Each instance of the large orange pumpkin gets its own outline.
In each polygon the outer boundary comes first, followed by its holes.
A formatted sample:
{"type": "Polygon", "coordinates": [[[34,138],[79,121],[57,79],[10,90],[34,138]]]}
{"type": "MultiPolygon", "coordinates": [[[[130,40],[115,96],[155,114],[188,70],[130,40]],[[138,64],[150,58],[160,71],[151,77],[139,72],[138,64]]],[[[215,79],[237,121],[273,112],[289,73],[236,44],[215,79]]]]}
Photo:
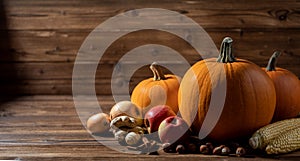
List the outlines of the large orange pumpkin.
{"type": "Polygon", "coordinates": [[[132,103],[133,103],[142,109],[142,113],[144,114],[151,108],[157,105],[167,105],[172,108],[175,113],[179,112],[178,111],[178,91],[181,79],[181,78],[175,75],[171,74],[164,75],[161,70],[159,66],[156,62],[155,62],[151,64],[150,68],[153,73],[154,77],[153,78],[149,78],[140,82],[134,89],[132,93],[131,98],[132,103]]]}
{"type": "Polygon", "coordinates": [[[248,61],[241,59],[237,59],[233,56],[232,49],[232,39],[227,37],[222,41],[219,58],[211,58],[197,62],[187,72],[182,79],[179,91],[179,110],[183,118],[191,127],[192,131],[200,136],[199,131],[207,132],[207,136],[201,136],[218,141],[222,141],[249,136],[256,130],[261,127],[270,123],[275,109],[276,98],[274,85],[266,73],[262,71],[260,67],[248,61]],[[206,117],[210,108],[212,108],[213,118],[206,117]],[[224,91],[223,104],[220,94],[224,91]],[[216,96],[219,100],[212,100],[212,95],[216,96]],[[220,116],[216,111],[221,108],[220,116]],[[211,120],[206,122],[206,125],[203,123],[205,119],[211,120]],[[216,124],[211,123],[216,120],[216,124]],[[222,83],[224,84],[225,88],[222,87],[222,83]]]}
{"type": "Polygon", "coordinates": [[[275,112],[273,117],[273,121],[277,121],[281,120],[296,117],[299,113],[300,115],[300,84],[299,80],[296,75],[295,75],[291,72],[287,70],[282,68],[276,67],[277,58],[280,56],[280,52],[276,51],[270,58],[267,67],[265,68],[264,69],[272,80],[273,80],[275,86],[276,94],[276,107],[275,112]]]}

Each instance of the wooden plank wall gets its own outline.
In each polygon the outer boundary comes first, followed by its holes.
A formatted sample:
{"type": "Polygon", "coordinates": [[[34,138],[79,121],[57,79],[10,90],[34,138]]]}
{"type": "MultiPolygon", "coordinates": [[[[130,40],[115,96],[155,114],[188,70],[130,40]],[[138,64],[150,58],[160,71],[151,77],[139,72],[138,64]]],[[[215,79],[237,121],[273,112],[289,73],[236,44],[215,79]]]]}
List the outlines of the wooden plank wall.
{"type": "MultiPolygon", "coordinates": [[[[277,65],[294,72],[300,78],[300,1],[296,0],[266,1],[255,0],[249,1],[235,1],[231,0],[225,1],[168,0],[136,1],[128,0],[124,1],[92,0],[83,1],[79,0],[3,0],[0,10],[0,28],[1,34],[0,43],[0,88],[6,95],[11,94],[25,95],[54,94],[68,95],[72,93],[72,71],[77,52],[84,40],[93,29],[102,22],[111,17],[128,10],[140,8],[162,8],[177,11],[191,18],[202,26],[209,34],[217,46],[220,46],[223,37],[230,36],[234,39],[235,56],[252,61],[261,66],[265,66],[270,55],[276,50],[280,50],[284,52],[277,65]]],[[[96,86],[97,94],[110,94],[110,81],[112,69],[122,54],[137,46],[149,43],[157,43],[176,48],[182,53],[191,64],[201,59],[184,43],[172,34],[149,30],[133,33],[121,38],[118,43],[114,43],[106,53],[99,65],[103,70],[96,73],[96,86]]],[[[151,75],[150,71],[145,67],[136,72],[131,80],[130,91],[141,80],[151,75]]],[[[115,81],[121,85],[122,82],[115,81]]]]}

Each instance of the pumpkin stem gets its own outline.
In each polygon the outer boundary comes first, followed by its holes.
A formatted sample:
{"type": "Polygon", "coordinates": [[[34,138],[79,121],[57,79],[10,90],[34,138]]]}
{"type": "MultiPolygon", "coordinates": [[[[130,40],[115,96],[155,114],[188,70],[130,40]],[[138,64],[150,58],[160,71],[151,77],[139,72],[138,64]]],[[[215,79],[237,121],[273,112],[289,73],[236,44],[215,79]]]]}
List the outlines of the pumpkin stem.
{"type": "Polygon", "coordinates": [[[218,56],[217,62],[224,63],[231,63],[236,61],[236,60],[232,52],[232,44],[233,40],[229,37],[225,37],[222,42],[221,44],[219,58],[218,56]]]}
{"type": "Polygon", "coordinates": [[[275,71],[276,69],[277,58],[281,55],[281,52],[277,51],[276,50],[270,58],[268,64],[266,68],[266,71],[275,71]]]}
{"type": "Polygon", "coordinates": [[[161,70],[161,69],[158,64],[157,62],[153,62],[150,66],[151,71],[152,71],[154,76],[153,79],[155,81],[157,81],[166,79],[165,76],[161,70]]]}

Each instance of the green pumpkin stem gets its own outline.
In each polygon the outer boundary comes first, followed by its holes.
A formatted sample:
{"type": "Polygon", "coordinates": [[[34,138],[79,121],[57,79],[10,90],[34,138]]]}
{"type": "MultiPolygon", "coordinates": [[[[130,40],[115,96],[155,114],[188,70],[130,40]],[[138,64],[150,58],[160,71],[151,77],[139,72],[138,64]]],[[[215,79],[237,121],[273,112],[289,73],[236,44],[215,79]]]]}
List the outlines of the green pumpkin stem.
{"type": "Polygon", "coordinates": [[[232,44],[233,40],[229,37],[225,37],[222,42],[221,44],[219,58],[218,56],[217,62],[224,63],[231,63],[236,61],[236,60],[232,52],[232,44]]]}
{"type": "Polygon", "coordinates": [[[150,66],[151,71],[152,71],[154,76],[153,79],[155,81],[163,80],[166,79],[165,76],[161,70],[161,69],[157,63],[155,62],[153,62],[150,66]]]}
{"type": "Polygon", "coordinates": [[[275,71],[276,69],[277,58],[281,55],[281,52],[277,51],[276,50],[270,58],[268,64],[266,68],[266,71],[275,71]]]}

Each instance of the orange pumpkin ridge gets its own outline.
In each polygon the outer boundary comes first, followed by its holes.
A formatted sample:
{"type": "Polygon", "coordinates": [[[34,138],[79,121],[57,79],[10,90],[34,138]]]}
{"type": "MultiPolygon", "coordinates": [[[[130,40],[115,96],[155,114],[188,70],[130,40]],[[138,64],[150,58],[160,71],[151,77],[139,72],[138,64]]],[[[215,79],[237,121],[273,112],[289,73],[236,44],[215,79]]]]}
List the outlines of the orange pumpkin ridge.
{"type": "Polygon", "coordinates": [[[297,76],[291,72],[287,70],[282,68],[276,67],[277,60],[278,58],[281,54],[279,51],[275,51],[271,57],[270,58],[268,64],[266,68],[263,68],[272,80],[274,84],[276,92],[276,107],[275,112],[273,118],[273,122],[285,119],[287,119],[295,117],[300,113],[300,84],[299,80],[297,76]]]}

